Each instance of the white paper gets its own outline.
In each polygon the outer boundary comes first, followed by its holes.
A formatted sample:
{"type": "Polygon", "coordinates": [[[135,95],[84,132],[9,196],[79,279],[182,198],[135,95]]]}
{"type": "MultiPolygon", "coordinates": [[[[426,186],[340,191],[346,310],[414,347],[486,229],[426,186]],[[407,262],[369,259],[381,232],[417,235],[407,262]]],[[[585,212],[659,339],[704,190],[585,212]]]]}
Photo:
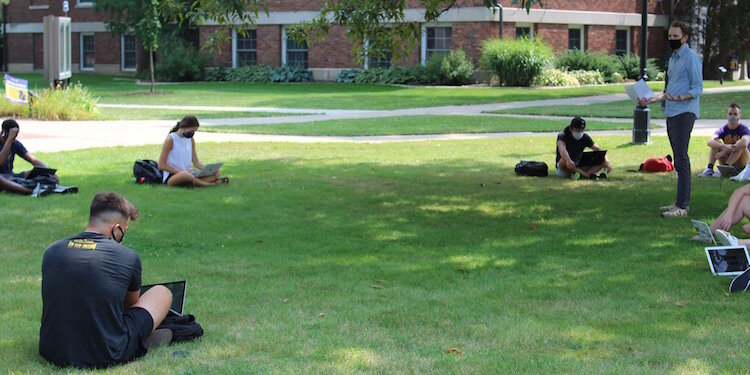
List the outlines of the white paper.
{"type": "Polygon", "coordinates": [[[639,100],[643,98],[648,99],[653,96],[653,91],[651,90],[643,79],[641,79],[631,86],[626,86],[625,90],[628,96],[632,99],[635,104],[638,104],[639,100]]]}

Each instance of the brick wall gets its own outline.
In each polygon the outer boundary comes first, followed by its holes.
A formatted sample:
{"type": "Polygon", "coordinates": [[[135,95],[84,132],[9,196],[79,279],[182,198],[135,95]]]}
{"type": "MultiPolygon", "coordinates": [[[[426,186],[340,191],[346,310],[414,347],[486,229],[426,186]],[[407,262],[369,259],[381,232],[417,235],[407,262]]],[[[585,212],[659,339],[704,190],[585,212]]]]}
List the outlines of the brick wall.
{"type": "Polygon", "coordinates": [[[541,38],[546,43],[552,47],[554,51],[558,53],[566,51],[568,47],[568,24],[539,24],[535,24],[535,37],[541,38]]]}
{"type": "Polygon", "coordinates": [[[259,25],[257,28],[257,33],[258,63],[274,66],[281,66],[281,49],[282,31],[280,25],[259,25]]]}
{"type": "MultiPolygon", "coordinates": [[[[632,0],[589,0],[585,1],[577,0],[545,0],[544,9],[576,10],[585,11],[602,11],[611,12],[634,13],[640,13],[640,1],[632,0]]],[[[649,13],[657,13],[661,14],[661,0],[649,0],[649,13]]],[[[512,0],[501,0],[502,7],[518,7],[518,4],[512,4],[512,0]]],[[[535,4],[533,9],[539,9],[538,5],[535,4]]],[[[669,11],[665,4],[665,12],[669,11]]]]}
{"type": "Polygon", "coordinates": [[[199,27],[199,42],[201,46],[210,42],[210,39],[213,33],[217,31],[223,32],[225,38],[223,43],[209,52],[213,58],[209,64],[209,66],[220,67],[232,67],[232,47],[231,30],[222,27],[214,26],[199,27]]]}
{"type": "MultiPolygon", "coordinates": [[[[94,33],[94,50],[95,64],[114,64],[121,65],[121,36],[114,36],[109,33],[94,33]]],[[[135,56],[140,56],[140,49],[138,48],[135,56]]],[[[78,49],[73,49],[73,53],[80,53],[78,49]]],[[[139,47],[140,45],[138,41],[137,42],[139,47]]]]}
{"type": "MultiPolygon", "coordinates": [[[[460,49],[464,50],[475,64],[478,64],[481,54],[481,47],[484,40],[492,38],[497,38],[499,33],[499,26],[497,22],[462,22],[460,23],[454,23],[452,29],[453,45],[453,49],[460,49]]],[[[513,36],[516,30],[513,28],[513,36]]],[[[504,24],[504,30],[506,28],[504,24]]]]}
{"type": "Polygon", "coordinates": [[[33,34],[7,34],[8,52],[8,63],[32,63],[34,58],[33,39],[33,34]]]}
{"type": "MultiPolygon", "coordinates": [[[[665,33],[664,29],[658,28],[649,28],[648,33],[648,49],[647,53],[649,58],[665,59],[665,50],[666,46],[664,44],[663,38],[665,38],[665,33]]],[[[631,46],[631,50],[636,54],[640,54],[640,35],[641,31],[640,27],[632,27],[631,46]]]]}
{"type": "MultiPolygon", "coordinates": [[[[29,0],[12,0],[8,6],[8,17],[7,19],[9,23],[38,23],[42,22],[44,16],[50,15],[63,16],[62,5],[62,0],[33,0],[33,2],[29,0]],[[49,9],[28,9],[31,4],[36,5],[49,5],[49,9]]],[[[70,6],[70,10],[67,15],[77,22],[90,22],[105,21],[109,19],[109,13],[95,13],[91,7],[77,7],[77,0],[69,0],[70,6]]]]}
{"type": "Polygon", "coordinates": [[[353,45],[346,37],[346,28],[341,26],[333,26],[325,40],[321,42],[315,41],[310,42],[308,48],[308,62],[310,67],[319,68],[353,68],[359,66],[351,53],[353,45]]]}
{"type": "Polygon", "coordinates": [[[592,25],[588,26],[587,41],[587,51],[597,52],[613,53],[615,49],[615,32],[616,28],[612,26],[596,26],[592,25]]]}

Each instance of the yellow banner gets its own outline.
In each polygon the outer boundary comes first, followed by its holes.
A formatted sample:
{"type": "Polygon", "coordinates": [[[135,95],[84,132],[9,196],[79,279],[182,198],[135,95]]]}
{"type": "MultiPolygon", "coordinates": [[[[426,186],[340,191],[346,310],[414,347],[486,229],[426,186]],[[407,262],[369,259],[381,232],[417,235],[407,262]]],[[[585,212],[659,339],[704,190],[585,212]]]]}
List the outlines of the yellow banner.
{"type": "Polygon", "coordinates": [[[23,104],[28,104],[28,81],[19,79],[5,74],[5,88],[6,98],[10,101],[14,103],[23,104]]]}

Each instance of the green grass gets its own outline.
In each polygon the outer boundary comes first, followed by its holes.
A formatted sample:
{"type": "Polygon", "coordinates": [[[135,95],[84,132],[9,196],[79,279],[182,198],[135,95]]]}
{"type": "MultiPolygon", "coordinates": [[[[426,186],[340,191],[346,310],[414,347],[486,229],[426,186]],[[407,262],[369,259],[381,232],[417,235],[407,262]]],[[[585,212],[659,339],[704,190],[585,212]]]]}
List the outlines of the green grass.
{"type": "MultiPolygon", "coordinates": [[[[570,88],[443,87],[410,87],[389,85],[316,83],[296,84],[262,84],[198,82],[161,85],[156,87],[158,95],[148,95],[149,85],[136,85],[133,78],[90,74],[76,74],[72,79],[81,81],[96,96],[100,97],[100,103],[189,105],[224,106],[243,106],[348,109],[390,109],[452,105],[481,104],[584,96],[624,92],[624,84],[570,88]]],[[[30,87],[46,87],[47,83],[40,74],[17,74],[30,81],[30,87]]],[[[657,89],[664,83],[654,82],[653,86],[657,89]]],[[[706,87],[719,85],[706,81],[706,87]]]]}
{"type": "MultiPolygon", "coordinates": [[[[152,350],[144,359],[112,369],[108,373],[422,373],[741,373],[747,371],[750,354],[744,350],[750,326],[749,295],[726,295],[729,279],[710,275],[702,246],[688,239],[695,233],[688,220],[661,220],[656,208],[674,199],[676,175],[625,173],[649,156],[665,154],[669,148],[665,137],[655,137],[652,146],[630,146],[630,137],[597,137],[596,142],[609,149],[616,169],[608,180],[598,182],[514,177],[512,168],[520,158],[553,162],[554,138],[375,144],[199,144],[199,152],[204,160],[225,160],[224,173],[233,176],[229,186],[192,190],[134,185],[131,174],[133,160],[158,155],[159,146],[101,149],[38,155],[52,165],[64,166],[59,173],[64,183],[80,186],[78,195],[32,198],[0,193],[1,244],[0,373],[57,373],[37,353],[41,309],[40,268],[43,251],[54,240],[79,232],[85,226],[90,199],[97,191],[112,190],[124,194],[138,206],[143,218],[131,226],[124,243],[141,254],[144,283],[188,278],[187,308],[206,329],[203,340],[152,350]],[[189,352],[184,359],[171,354],[178,350],[189,352]]],[[[709,221],[720,213],[735,183],[694,178],[690,216],[709,221]]],[[[705,138],[695,137],[691,149],[696,174],[706,161],[705,138]]]]}
{"type": "MultiPolygon", "coordinates": [[[[506,110],[492,111],[489,113],[505,113],[524,114],[570,116],[617,118],[633,118],[634,104],[629,100],[615,102],[579,105],[532,107],[506,110]]],[[[747,92],[738,92],[711,94],[706,94],[702,95],[700,104],[701,118],[708,119],[722,119],[726,118],[726,112],[730,103],[737,103],[741,106],[750,101],[750,91],[747,92]]],[[[651,106],[651,111],[652,118],[657,118],[661,119],[665,118],[664,114],[660,111],[660,104],[655,104],[651,106]]]]}
{"type": "MultiPolygon", "coordinates": [[[[262,125],[221,126],[207,126],[201,130],[217,132],[263,134],[346,136],[398,135],[421,134],[516,132],[526,131],[537,132],[561,131],[567,124],[563,121],[522,118],[511,118],[495,116],[408,116],[346,120],[335,120],[311,122],[262,125]]],[[[632,129],[632,124],[619,122],[604,122],[592,121],[587,123],[587,130],[615,130],[632,129]]]]}
{"type": "Polygon", "coordinates": [[[229,118],[247,118],[264,117],[289,116],[300,115],[293,113],[263,112],[238,112],[216,111],[196,111],[163,109],[152,109],[110,108],[100,108],[100,113],[105,119],[118,120],[147,120],[151,119],[168,120],[174,119],[178,120],[188,114],[196,116],[202,119],[229,118]]]}

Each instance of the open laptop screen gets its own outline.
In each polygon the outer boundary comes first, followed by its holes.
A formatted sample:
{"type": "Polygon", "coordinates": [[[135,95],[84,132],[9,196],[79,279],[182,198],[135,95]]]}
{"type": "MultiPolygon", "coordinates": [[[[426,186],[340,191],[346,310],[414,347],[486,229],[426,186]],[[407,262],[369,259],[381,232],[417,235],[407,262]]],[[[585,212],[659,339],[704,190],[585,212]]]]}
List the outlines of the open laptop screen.
{"type": "Polygon", "coordinates": [[[750,268],[750,257],[745,246],[721,246],[717,247],[706,247],[705,249],[711,269],[714,274],[723,276],[738,275],[750,268]]]}
{"type": "Polygon", "coordinates": [[[141,294],[145,293],[149,289],[155,285],[162,285],[168,288],[172,293],[173,297],[172,301],[172,305],[170,311],[178,315],[182,315],[185,303],[186,281],[182,280],[183,281],[177,281],[157,284],[143,285],[141,288],[141,294]]]}

